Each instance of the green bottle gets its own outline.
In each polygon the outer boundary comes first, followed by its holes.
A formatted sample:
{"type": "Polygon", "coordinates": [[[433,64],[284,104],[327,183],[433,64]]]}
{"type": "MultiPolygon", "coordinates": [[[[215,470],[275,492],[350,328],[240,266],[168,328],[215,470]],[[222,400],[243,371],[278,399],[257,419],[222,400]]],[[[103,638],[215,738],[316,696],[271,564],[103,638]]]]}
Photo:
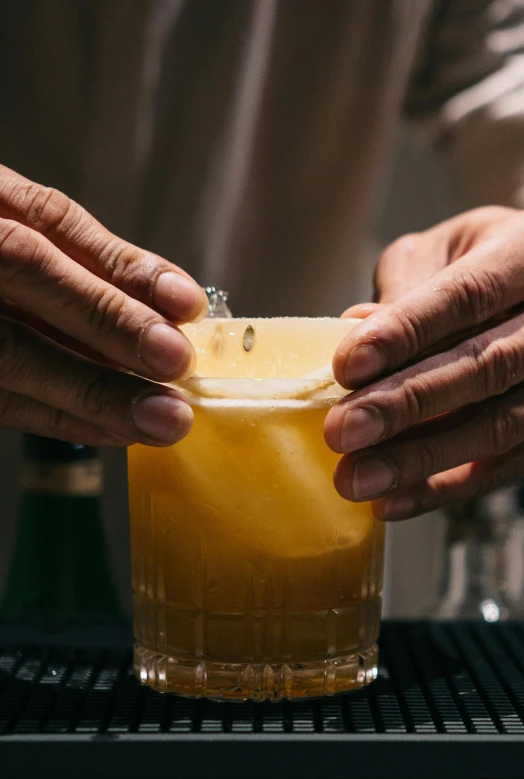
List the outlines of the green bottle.
{"type": "Polygon", "coordinates": [[[34,435],[25,435],[23,441],[23,456],[20,485],[22,495],[17,538],[5,589],[0,602],[0,617],[25,621],[44,627],[58,627],[64,623],[90,621],[122,615],[110,567],[101,520],[100,501],[102,486],[102,465],[97,448],[67,443],[34,435]]]}

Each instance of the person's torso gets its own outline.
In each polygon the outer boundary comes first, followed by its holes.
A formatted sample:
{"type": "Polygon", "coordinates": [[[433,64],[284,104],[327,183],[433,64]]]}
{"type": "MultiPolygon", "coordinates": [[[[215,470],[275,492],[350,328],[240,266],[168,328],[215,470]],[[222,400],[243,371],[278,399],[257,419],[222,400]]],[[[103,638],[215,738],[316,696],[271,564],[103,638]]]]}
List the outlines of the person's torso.
{"type": "Polygon", "coordinates": [[[18,5],[6,3],[0,50],[0,64],[10,83],[1,85],[0,159],[28,176],[65,189],[115,231],[178,263],[203,283],[228,288],[236,314],[333,314],[362,297],[371,271],[359,267],[358,244],[394,128],[431,0],[248,0],[138,0],[132,3],[110,0],[100,3],[32,0],[18,5]]]}

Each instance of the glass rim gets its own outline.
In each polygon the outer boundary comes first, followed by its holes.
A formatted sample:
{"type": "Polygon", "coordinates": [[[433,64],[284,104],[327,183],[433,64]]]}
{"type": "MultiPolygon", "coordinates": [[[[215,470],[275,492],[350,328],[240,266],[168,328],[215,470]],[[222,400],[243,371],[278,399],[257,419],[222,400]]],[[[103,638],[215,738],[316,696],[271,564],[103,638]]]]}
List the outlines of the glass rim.
{"type": "Polygon", "coordinates": [[[329,401],[335,401],[340,399],[348,393],[334,378],[322,379],[317,378],[313,379],[290,378],[280,379],[203,378],[173,382],[172,387],[182,392],[191,404],[203,404],[216,401],[218,403],[232,401],[243,403],[292,402],[293,404],[316,403],[324,404],[329,401]]]}
{"type": "Polygon", "coordinates": [[[199,376],[195,376],[182,380],[176,380],[170,383],[169,386],[182,387],[195,386],[196,384],[209,385],[225,382],[229,387],[233,383],[260,386],[267,384],[273,384],[283,388],[286,384],[293,385],[300,384],[301,386],[314,387],[325,387],[335,385],[341,389],[345,389],[332,377],[312,377],[304,378],[300,377],[288,378],[273,378],[269,377],[259,378],[245,378],[221,376],[217,377],[199,376]]]}
{"type": "Polygon", "coordinates": [[[290,316],[285,315],[271,316],[247,316],[217,317],[207,317],[197,322],[184,322],[182,326],[187,325],[196,325],[208,322],[213,322],[218,320],[227,322],[230,321],[286,321],[290,320],[297,321],[336,321],[340,320],[345,321],[361,320],[357,317],[327,316],[308,316],[304,315],[290,316]]]}

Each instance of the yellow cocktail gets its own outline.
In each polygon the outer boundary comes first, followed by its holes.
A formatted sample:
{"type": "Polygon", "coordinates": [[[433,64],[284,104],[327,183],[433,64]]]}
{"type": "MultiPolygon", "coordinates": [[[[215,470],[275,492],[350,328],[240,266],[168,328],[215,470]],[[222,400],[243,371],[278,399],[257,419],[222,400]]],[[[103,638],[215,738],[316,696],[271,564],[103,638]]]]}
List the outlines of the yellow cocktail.
{"type": "Polygon", "coordinates": [[[379,631],[384,539],[383,525],[373,520],[368,504],[352,504],[342,499],[333,488],[332,473],[338,457],[324,444],[323,425],[328,407],[344,394],[329,375],[331,354],[353,322],[335,319],[209,320],[184,328],[197,349],[197,376],[182,385],[195,411],[195,424],[189,436],[177,445],[163,450],[137,445],[129,449],[129,469],[135,633],[135,668],[142,681],[159,689],[188,695],[235,699],[297,698],[342,692],[368,683],[376,673],[376,639],[379,631]]]}

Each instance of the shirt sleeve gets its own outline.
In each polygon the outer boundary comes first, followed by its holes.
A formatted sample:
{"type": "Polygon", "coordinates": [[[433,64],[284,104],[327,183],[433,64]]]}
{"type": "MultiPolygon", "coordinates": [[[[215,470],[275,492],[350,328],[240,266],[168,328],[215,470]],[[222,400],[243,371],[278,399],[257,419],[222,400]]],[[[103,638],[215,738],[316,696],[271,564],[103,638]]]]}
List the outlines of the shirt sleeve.
{"type": "Polygon", "coordinates": [[[448,166],[454,186],[464,208],[496,203],[524,208],[524,0],[443,0],[434,4],[434,14],[421,49],[419,59],[406,100],[405,111],[408,118],[424,136],[432,141],[448,166]]]}

